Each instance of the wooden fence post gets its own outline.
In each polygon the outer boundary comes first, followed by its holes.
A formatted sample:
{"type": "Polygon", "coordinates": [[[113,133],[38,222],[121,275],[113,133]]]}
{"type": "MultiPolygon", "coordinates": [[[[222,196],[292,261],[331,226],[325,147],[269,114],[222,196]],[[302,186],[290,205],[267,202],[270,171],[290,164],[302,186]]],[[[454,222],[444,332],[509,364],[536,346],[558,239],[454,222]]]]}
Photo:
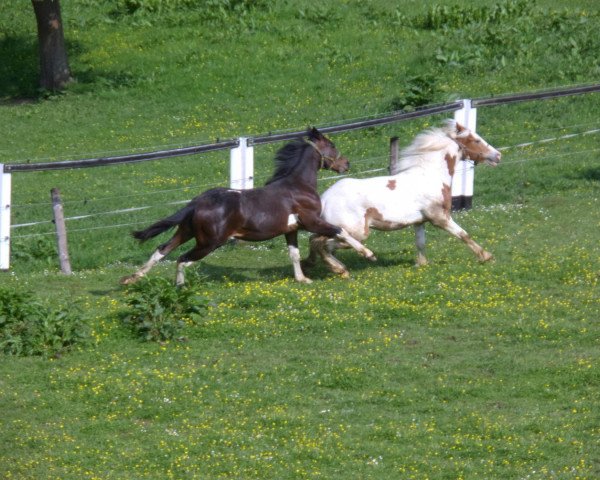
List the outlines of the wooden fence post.
{"type": "Polygon", "coordinates": [[[60,266],[61,270],[64,274],[69,275],[72,273],[68,252],[66,230],[62,204],[59,190],[55,188],[52,188],[51,193],[56,231],[60,266]]]}
{"type": "Polygon", "coordinates": [[[390,175],[396,175],[398,168],[399,151],[398,142],[398,137],[392,137],[390,140],[390,158],[389,171],[390,175]]]}
{"type": "Polygon", "coordinates": [[[10,263],[10,244],[11,200],[11,174],[4,171],[4,165],[0,163],[0,270],[8,270],[10,263]]]}

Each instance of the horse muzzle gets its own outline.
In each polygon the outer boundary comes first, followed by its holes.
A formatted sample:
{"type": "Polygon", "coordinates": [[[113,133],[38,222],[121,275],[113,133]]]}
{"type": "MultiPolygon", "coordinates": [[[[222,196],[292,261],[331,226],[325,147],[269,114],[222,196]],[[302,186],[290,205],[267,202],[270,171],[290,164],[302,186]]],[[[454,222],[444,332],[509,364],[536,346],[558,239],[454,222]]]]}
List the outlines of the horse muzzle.
{"type": "Polygon", "coordinates": [[[501,159],[501,155],[502,156],[500,152],[495,152],[494,154],[486,157],[485,159],[485,163],[491,166],[496,166],[500,163],[501,159]]]}
{"type": "Polygon", "coordinates": [[[329,168],[334,171],[338,173],[343,173],[349,170],[350,166],[350,163],[347,158],[343,157],[339,157],[333,162],[332,163],[329,168]]]}

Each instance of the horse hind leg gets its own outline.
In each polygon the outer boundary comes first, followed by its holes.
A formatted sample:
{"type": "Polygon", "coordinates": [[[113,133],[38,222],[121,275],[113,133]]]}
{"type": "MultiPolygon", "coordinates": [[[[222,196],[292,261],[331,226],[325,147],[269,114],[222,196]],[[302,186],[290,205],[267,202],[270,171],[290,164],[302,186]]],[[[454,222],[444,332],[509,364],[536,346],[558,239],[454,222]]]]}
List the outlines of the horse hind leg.
{"type": "MultiPolygon", "coordinates": [[[[324,245],[330,240],[334,240],[328,237],[316,234],[312,234],[309,240],[309,254],[301,263],[303,268],[310,268],[315,266],[319,257],[323,259],[325,248],[328,248],[324,245]]],[[[330,251],[334,251],[334,247],[330,247],[330,251]]]]}
{"type": "Polygon", "coordinates": [[[121,278],[120,283],[124,285],[132,284],[136,282],[146,275],[150,269],[166,256],[173,250],[190,239],[192,236],[181,229],[179,229],[173,237],[167,242],[159,246],[151,256],[149,260],[137,271],[134,274],[121,278]]]}
{"type": "Polygon", "coordinates": [[[185,282],[185,274],[184,272],[185,268],[197,261],[205,257],[224,243],[228,239],[226,239],[219,243],[213,243],[204,245],[202,244],[198,244],[192,249],[180,256],[177,261],[176,274],[176,286],[182,286],[185,282]]]}
{"type": "Polygon", "coordinates": [[[311,235],[309,242],[309,255],[305,259],[301,260],[301,268],[306,269],[311,268],[315,266],[317,261],[318,255],[317,249],[312,246],[313,238],[314,240],[318,235],[311,235]]]}
{"type": "Polygon", "coordinates": [[[308,258],[320,256],[330,270],[335,273],[340,275],[344,278],[349,278],[349,273],[345,265],[340,260],[336,258],[334,254],[337,248],[349,248],[349,246],[341,243],[336,239],[330,238],[323,236],[313,236],[310,240],[310,253],[308,258]]]}
{"type": "Polygon", "coordinates": [[[418,224],[414,226],[415,232],[415,242],[417,250],[417,255],[416,266],[424,266],[428,264],[427,259],[425,255],[425,224],[418,224]]]}

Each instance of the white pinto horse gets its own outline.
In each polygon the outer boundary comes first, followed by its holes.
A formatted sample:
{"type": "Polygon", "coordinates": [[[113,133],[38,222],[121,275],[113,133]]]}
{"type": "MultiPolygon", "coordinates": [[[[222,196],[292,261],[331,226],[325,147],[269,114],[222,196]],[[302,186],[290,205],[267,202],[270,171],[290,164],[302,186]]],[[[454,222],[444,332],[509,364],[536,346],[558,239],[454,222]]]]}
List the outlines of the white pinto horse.
{"type": "MultiPolygon", "coordinates": [[[[429,222],[461,240],[469,247],[482,262],[492,259],[492,255],[475,242],[451,217],[451,183],[458,160],[470,159],[476,163],[485,162],[494,166],[500,162],[501,154],[476,134],[453,120],[448,120],[442,128],[435,128],[419,134],[411,144],[401,152],[397,172],[393,175],[361,179],[345,178],[335,183],[321,195],[322,209],[322,218],[329,223],[342,228],[358,241],[363,242],[368,238],[371,229],[387,231],[397,230],[411,225],[415,227],[418,266],[428,264],[425,255],[425,222],[429,222]]],[[[334,255],[336,248],[349,248],[348,244],[336,239],[313,235],[310,241],[310,253],[304,264],[311,266],[319,255],[333,272],[348,276],[347,268],[334,255]]]]}

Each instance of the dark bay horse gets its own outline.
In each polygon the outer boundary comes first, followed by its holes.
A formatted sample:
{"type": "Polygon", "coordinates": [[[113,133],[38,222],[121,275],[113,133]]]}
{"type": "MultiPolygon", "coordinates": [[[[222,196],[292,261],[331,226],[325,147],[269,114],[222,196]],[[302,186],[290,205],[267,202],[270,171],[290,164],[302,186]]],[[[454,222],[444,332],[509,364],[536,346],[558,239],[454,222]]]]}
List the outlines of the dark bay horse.
{"type": "Polygon", "coordinates": [[[321,204],[317,189],[317,170],[322,169],[331,169],[341,174],[349,168],[348,160],[340,155],[334,144],[314,127],[307,132],[308,139],[292,141],[281,148],[276,155],[276,167],[272,178],[261,188],[242,190],[219,188],[209,190],[194,198],[184,207],[172,215],[160,220],[143,230],[133,232],[133,237],[143,242],[177,226],[172,238],[158,247],[146,264],[133,274],[120,279],[122,284],[130,284],[141,278],[159,261],[177,247],[194,238],[196,243],[193,248],[180,256],[177,261],[176,284],[184,284],[184,268],[193,262],[202,259],[232,238],[250,241],[263,241],[281,235],[285,236],[294,270],[295,279],[300,282],[310,283],[301,268],[297,237],[299,228],[327,238],[335,238],[354,247],[365,257],[372,258],[373,253],[341,229],[320,218],[321,204]]]}

